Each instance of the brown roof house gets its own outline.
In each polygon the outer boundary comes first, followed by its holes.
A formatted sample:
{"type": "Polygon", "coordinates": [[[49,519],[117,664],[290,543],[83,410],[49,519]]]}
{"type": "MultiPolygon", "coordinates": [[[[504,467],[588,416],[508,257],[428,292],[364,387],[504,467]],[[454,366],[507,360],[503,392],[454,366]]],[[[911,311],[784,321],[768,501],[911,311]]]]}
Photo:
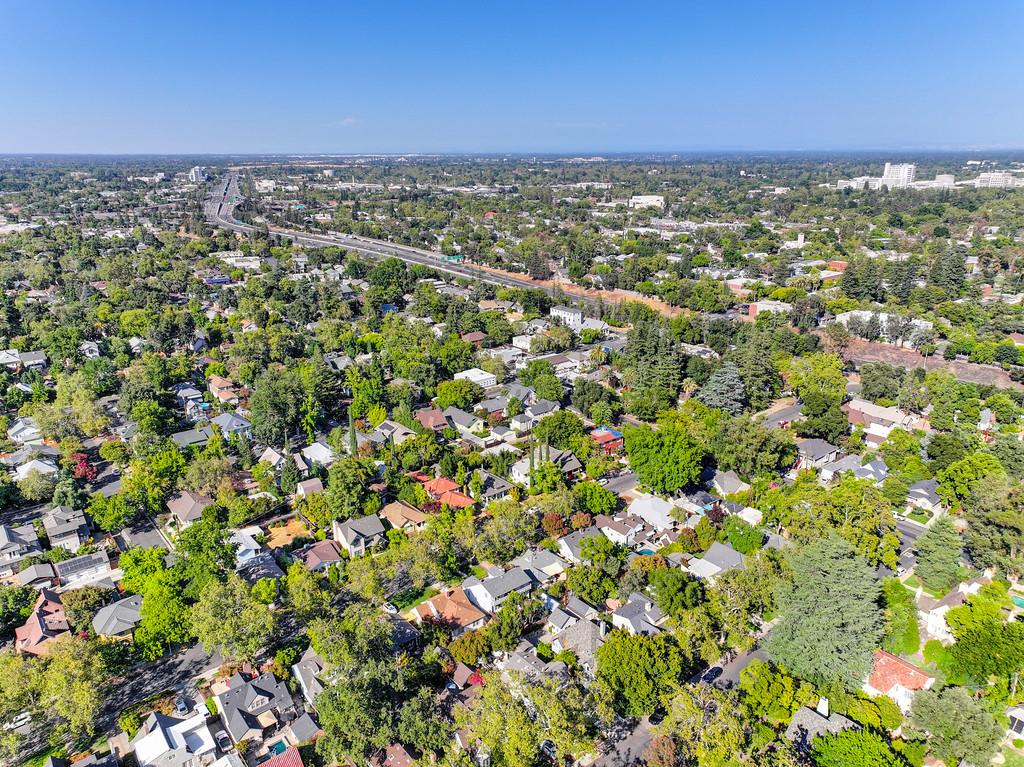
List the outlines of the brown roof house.
{"type": "Polygon", "coordinates": [[[427,619],[442,624],[451,630],[453,638],[465,632],[482,627],[486,621],[486,614],[471,602],[461,586],[448,592],[440,594],[416,606],[413,611],[413,621],[420,623],[427,619]]]}
{"type": "Polygon", "coordinates": [[[44,587],[40,592],[31,614],[24,625],[15,629],[15,648],[18,652],[38,656],[47,654],[51,642],[70,631],[70,627],[60,595],[44,587]]]}
{"type": "Polygon", "coordinates": [[[172,497],[166,504],[180,529],[184,529],[200,519],[203,511],[215,501],[191,491],[184,491],[172,497]]]}

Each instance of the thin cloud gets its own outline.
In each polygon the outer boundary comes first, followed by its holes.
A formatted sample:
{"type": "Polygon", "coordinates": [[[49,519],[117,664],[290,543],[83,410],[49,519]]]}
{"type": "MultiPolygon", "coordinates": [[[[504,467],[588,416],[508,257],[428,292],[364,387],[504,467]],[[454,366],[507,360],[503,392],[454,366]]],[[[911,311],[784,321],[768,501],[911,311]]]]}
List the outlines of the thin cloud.
{"type": "Polygon", "coordinates": [[[337,123],[338,127],[343,128],[351,128],[361,124],[361,120],[353,116],[346,116],[337,123]]]}

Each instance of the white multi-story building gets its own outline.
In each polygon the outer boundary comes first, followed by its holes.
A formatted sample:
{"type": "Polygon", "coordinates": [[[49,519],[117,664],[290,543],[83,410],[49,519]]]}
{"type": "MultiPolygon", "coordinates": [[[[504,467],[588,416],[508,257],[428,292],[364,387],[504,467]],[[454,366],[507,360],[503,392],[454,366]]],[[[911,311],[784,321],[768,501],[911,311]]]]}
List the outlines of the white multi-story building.
{"type": "Polygon", "coordinates": [[[564,325],[572,330],[576,331],[582,328],[584,320],[583,314],[581,310],[577,308],[562,306],[553,306],[550,311],[550,317],[559,320],[564,325]]]}
{"type": "Polygon", "coordinates": [[[916,178],[916,165],[912,163],[885,163],[883,174],[880,181],[882,186],[890,188],[903,188],[908,186],[914,182],[916,178]]]}
{"type": "Polygon", "coordinates": [[[663,209],[665,202],[664,196],[660,195],[634,195],[629,198],[628,207],[633,208],[656,208],[663,209]]]}
{"type": "Polygon", "coordinates": [[[1008,171],[987,171],[979,174],[975,182],[975,186],[981,188],[999,188],[1016,186],[1024,181],[1008,171]]]}
{"type": "Polygon", "coordinates": [[[205,169],[200,166],[195,166],[189,171],[188,176],[189,182],[197,184],[204,183],[206,179],[205,169]]]}

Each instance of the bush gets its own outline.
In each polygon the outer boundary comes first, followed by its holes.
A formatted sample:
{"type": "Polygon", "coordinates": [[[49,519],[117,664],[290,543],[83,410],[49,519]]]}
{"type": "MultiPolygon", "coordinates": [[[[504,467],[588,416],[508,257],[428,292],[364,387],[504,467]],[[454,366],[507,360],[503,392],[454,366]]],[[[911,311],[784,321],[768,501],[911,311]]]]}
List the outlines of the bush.
{"type": "Polygon", "coordinates": [[[215,717],[219,714],[218,709],[215,697],[210,697],[205,700],[205,705],[210,715],[215,717]]]}
{"type": "Polygon", "coordinates": [[[130,738],[134,736],[142,726],[142,721],[139,712],[135,709],[131,709],[122,712],[117,721],[118,725],[125,734],[130,738]]]}

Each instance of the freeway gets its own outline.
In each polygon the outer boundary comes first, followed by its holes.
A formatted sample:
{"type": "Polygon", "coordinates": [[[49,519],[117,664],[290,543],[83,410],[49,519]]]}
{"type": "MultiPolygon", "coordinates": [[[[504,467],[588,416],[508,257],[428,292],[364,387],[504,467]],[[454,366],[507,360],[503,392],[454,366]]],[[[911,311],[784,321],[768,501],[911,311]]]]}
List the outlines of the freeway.
{"type": "MultiPolygon", "coordinates": [[[[296,244],[312,247],[336,246],[348,249],[373,259],[394,257],[411,264],[423,265],[452,276],[478,280],[502,287],[542,290],[552,296],[558,289],[540,284],[530,279],[489,272],[469,266],[443,261],[438,253],[381,240],[353,235],[325,235],[275,227],[271,227],[269,231],[276,236],[292,240],[296,244]]],[[[209,223],[232,231],[252,234],[260,231],[257,227],[241,222],[234,218],[234,209],[241,199],[237,173],[231,172],[219,181],[211,195],[207,199],[203,210],[209,223]]],[[[598,305],[597,299],[586,297],[572,297],[587,304],[598,305]]]]}

